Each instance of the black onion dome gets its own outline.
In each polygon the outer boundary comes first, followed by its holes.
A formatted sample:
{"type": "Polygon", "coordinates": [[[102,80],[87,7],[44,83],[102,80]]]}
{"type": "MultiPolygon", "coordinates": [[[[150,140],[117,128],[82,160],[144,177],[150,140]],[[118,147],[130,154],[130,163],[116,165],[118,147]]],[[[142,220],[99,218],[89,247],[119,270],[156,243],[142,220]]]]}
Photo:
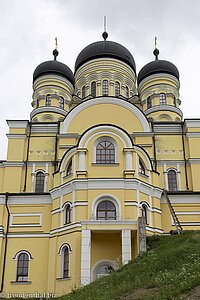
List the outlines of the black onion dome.
{"type": "Polygon", "coordinates": [[[134,59],[131,53],[123,46],[122,45],[115,42],[109,41],[99,41],[89,45],[82,50],[78,56],[75,63],[75,73],[79,67],[85,63],[93,59],[107,57],[118,59],[126,63],[136,72],[136,67],[134,59]]]}
{"type": "Polygon", "coordinates": [[[166,73],[175,76],[179,81],[179,72],[176,66],[172,63],[168,61],[162,60],[155,60],[145,65],[140,71],[138,75],[138,83],[139,83],[145,78],[151,75],[159,73],[166,73]]]}
{"type": "Polygon", "coordinates": [[[33,74],[33,81],[34,81],[40,76],[48,74],[56,74],[61,76],[65,78],[71,82],[74,86],[75,80],[74,76],[70,68],[66,65],[62,63],[55,60],[51,61],[48,61],[44,62],[39,65],[38,65],[33,74]]]}

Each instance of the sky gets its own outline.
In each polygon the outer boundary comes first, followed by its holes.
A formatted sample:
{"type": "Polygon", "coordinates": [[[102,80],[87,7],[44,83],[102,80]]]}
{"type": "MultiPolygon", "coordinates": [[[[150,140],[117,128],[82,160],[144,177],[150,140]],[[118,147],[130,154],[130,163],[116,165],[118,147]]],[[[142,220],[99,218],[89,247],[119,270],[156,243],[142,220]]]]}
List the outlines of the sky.
{"type": "Polygon", "coordinates": [[[154,48],[154,37],[158,37],[157,47],[160,51],[159,59],[170,60],[179,69],[181,86],[180,91],[181,108],[184,118],[200,118],[200,100],[198,95],[200,62],[200,1],[192,0],[105,0],[0,0],[0,113],[0,160],[6,160],[7,139],[8,127],[6,120],[29,120],[32,109],[32,77],[36,66],[44,61],[53,59],[52,51],[55,47],[55,37],[58,37],[58,49],[59,53],[58,60],[68,65],[74,71],[75,60],[82,49],[89,44],[102,39],[103,25],[103,16],[107,15],[107,25],[108,39],[120,43],[130,51],[135,59],[137,72],[146,64],[154,59],[152,52],[154,48]]]}

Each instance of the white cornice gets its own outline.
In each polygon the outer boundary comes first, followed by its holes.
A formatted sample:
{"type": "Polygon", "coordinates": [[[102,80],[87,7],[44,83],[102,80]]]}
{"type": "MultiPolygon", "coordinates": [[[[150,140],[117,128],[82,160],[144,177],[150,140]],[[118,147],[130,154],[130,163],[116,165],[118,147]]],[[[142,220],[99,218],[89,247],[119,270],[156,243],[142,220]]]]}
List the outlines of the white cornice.
{"type": "MultiPolygon", "coordinates": [[[[29,195],[20,195],[20,194],[15,196],[9,195],[8,200],[8,204],[13,205],[30,205],[34,204],[35,205],[48,204],[52,204],[52,200],[50,195],[35,195],[37,194],[29,195]]],[[[0,195],[0,204],[5,204],[5,195],[0,195]]]]}
{"type": "MultiPolygon", "coordinates": [[[[169,199],[172,204],[200,204],[200,195],[189,193],[191,194],[182,194],[170,195],[168,194],[169,199]]],[[[164,195],[162,195],[160,204],[167,204],[166,199],[164,195]]]]}
{"type": "Polygon", "coordinates": [[[52,124],[50,123],[32,123],[32,125],[31,132],[34,133],[57,133],[58,131],[58,122],[57,124],[53,123],[52,124]]]}
{"type": "Polygon", "coordinates": [[[25,165],[25,163],[24,162],[12,161],[6,161],[2,163],[4,164],[3,165],[6,167],[24,167],[25,165]]]}
{"type": "MultiPolygon", "coordinates": [[[[89,225],[94,225],[98,226],[99,225],[103,226],[106,225],[113,225],[111,226],[116,225],[114,226],[121,225],[137,225],[137,220],[81,220],[80,222],[82,226],[88,225],[91,226],[89,225]]],[[[109,227],[106,229],[110,229],[109,227]]]]}
{"type": "Polygon", "coordinates": [[[183,114],[181,110],[178,108],[174,106],[170,105],[156,105],[158,106],[153,106],[153,107],[148,109],[144,111],[144,114],[147,116],[152,113],[156,112],[169,111],[176,113],[182,118],[183,114]]]}
{"type": "Polygon", "coordinates": [[[57,107],[51,106],[42,106],[44,107],[40,107],[35,109],[31,112],[30,117],[32,118],[36,115],[40,113],[47,113],[45,112],[52,113],[57,113],[62,115],[65,116],[69,113],[68,112],[64,110],[57,107]]]}
{"type": "Polygon", "coordinates": [[[200,164],[200,158],[190,158],[189,157],[188,162],[189,165],[194,164],[200,164]]]}
{"type": "Polygon", "coordinates": [[[185,119],[184,126],[187,128],[185,129],[190,128],[200,128],[200,119],[185,119]]]}
{"type": "Polygon", "coordinates": [[[6,134],[7,138],[10,139],[26,139],[27,137],[27,135],[25,134],[6,134]]]}
{"type": "Polygon", "coordinates": [[[186,163],[182,160],[160,160],[162,161],[158,160],[157,161],[157,165],[160,166],[164,166],[165,163],[167,166],[174,166],[178,164],[181,166],[184,166],[185,164],[186,163]]]}
{"type": "Polygon", "coordinates": [[[100,178],[98,179],[75,179],[58,187],[51,190],[50,192],[53,200],[61,196],[61,195],[65,195],[77,190],[91,190],[95,189],[102,190],[106,189],[110,190],[115,189],[120,189],[127,190],[125,189],[133,190],[137,190],[145,194],[150,195],[154,197],[160,198],[163,190],[158,187],[155,187],[147,183],[140,181],[139,180],[135,178],[131,179],[126,179],[122,178],[118,179],[104,179],[100,178]]]}
{"type": "Polygon", "coordinates": [[[29,126],[29,121],[27,120],[6,120],[7,124],[8,124],[9,128],[21,128],[19,129],[23,128],[27,130],[28,132],[29,126]]]}
{"type": "Polygon", "coordinates": [[[186,133],[186,137],[189,138],[199,138],[200,136],[200,131],[198,132],[190,132],[186,133]]]}
{"type": "Polygon", "coordinates": [[[157,133],[177,133],[181,134],[182,132],[181,122],[180,124],[175,123],[171,122],[168,123],[163,124],[161,123],[154,123],[154,132],[157,133]]]}
{"type": "Polygon", "coordinates": [[[129,135],[133,138],[136,137],[146,137],[146,136],[150,137],[154,136],[154,133],[150,132],[146,133],[147,132],[135,132],[129,135]]]}

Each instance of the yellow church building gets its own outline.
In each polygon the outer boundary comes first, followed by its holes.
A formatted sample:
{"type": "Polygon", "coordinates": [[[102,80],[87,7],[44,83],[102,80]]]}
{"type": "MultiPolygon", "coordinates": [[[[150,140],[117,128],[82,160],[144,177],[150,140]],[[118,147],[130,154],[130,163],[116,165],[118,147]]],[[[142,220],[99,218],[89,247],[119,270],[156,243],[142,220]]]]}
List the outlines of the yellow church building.
{"type": "Polygon", "coordinates": [[[76,59],[74,75],[69,67],[57,60],[58,52],[56,48],[53,52],[54,58],[37,66],[33,74],[33,86],[32,109],[29,120],[6,120],[9,127],[7,157],[6,161],[0,161],[0,279],[1,291],[7,295],[16,293],[50,293],[60,295],[70,292],[73,287],[87,284],[96,279],[106,275],[118,267],[119,262],[125,264],[136,257],[139,251],[138,226],[140,216],[146,223],[146,235],[165,234],[176,229],[170,204],[183,230],[199,230],[200,220],[200,119],[183,119],[183,114],[180,108],[181,102],[179,98],[179,72],[175,65],[159,58],[159,51],[156,47],[154,51],[155,58],[137,73],[133,56],[123,45],[107,40],[108,34],[104,32],[102,41],[94,42],[82,50],[76,59]]]}

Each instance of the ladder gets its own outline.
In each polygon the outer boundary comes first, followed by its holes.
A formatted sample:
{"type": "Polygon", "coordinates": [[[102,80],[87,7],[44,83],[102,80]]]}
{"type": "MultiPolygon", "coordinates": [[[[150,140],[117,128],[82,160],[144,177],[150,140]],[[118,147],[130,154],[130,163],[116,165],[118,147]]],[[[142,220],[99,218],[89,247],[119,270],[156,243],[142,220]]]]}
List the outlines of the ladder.
{"type": "Polygon", "coordinates": [[[183,230],[181,225],[176,215],[171,203],[166,190],[164,188],[163,192],[167,202],[169,209],[175,225],[176,227],[177,233],[180,234],[183,230]]]}

